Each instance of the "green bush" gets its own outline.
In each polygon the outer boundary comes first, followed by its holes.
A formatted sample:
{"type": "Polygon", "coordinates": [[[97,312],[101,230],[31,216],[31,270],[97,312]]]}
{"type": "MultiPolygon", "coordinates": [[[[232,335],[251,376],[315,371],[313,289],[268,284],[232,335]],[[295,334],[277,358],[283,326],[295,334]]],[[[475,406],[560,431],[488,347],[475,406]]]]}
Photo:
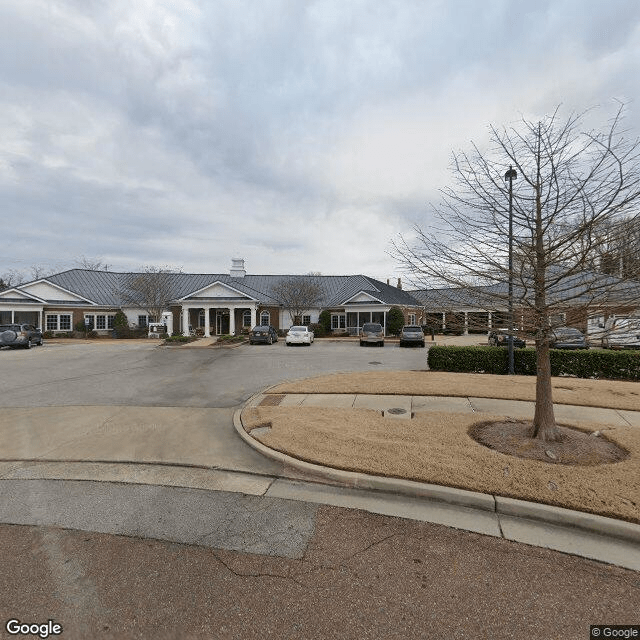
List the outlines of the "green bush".
{"type": "Polygon", "coordinates": [[[325,329],[324,325],[323,325],[319,323],[315,324],[311,324],[309,327],[310,331],[314,332],[314,338],[321,338],[326,336],[327,335],[327,331],[325,329]]]}
{"type": "Polygon", "coordinates": [[[319,315],[318,325],[322,327],[324,331],[324,335],[327,335],[331,333],[331,313],[327,310],[323,310],[319,315]]]}
{"type": "Polygon", "coordinates": [[[402,311],[399,307],[394,306],[390,308],[390,309],[387,315],[386,326],[386,330],[388,335],[398,335],[405,323],[404,315],[402,311]]]}
{"type": "Polygon", "coordinates": [[[55,337],[53,332],[51,331],[47,331],[43,332],[43,338],[47,339],[51,339],[55,337]]]}
{"type": "Polygon", "coordinates": [[[172,343],[185,343],[192,342],[196,340],[196,338],[192,336],[188,336],[176,335],[166,337],[164,341],[165,345],[167,343],[171,344],[172,343]]]}
{"type": "MultiPolygon", "coordinates": [[[[632,380],[640,380],[640,353],[632,352],[614,352],[595,350],[578,350],[572,351],[551,349],[550,354],[551,376],[572,376],[584,378],[632,380]]],[[[428,366],[432,371],[473,372],[497,374],[506,374],[508,370],[508,350],[502,347],[476,346],[463,347],[447,346],[432,346],[428,353],[428,366]]],[[[515,373],[519,375],[536,375],[536,351],[532,348],[514,350],[514,363],[515,373]]]]}

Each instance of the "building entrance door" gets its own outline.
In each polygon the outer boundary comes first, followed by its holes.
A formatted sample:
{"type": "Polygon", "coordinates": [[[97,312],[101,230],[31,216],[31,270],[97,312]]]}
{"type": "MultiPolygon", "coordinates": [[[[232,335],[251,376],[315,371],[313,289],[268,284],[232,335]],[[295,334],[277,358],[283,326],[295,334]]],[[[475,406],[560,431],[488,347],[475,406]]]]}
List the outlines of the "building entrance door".
{"type": "Polygon", "coordinates": [[[229,310],[216,310],[216,335],[225,335],[229,333],[229,310]]]}

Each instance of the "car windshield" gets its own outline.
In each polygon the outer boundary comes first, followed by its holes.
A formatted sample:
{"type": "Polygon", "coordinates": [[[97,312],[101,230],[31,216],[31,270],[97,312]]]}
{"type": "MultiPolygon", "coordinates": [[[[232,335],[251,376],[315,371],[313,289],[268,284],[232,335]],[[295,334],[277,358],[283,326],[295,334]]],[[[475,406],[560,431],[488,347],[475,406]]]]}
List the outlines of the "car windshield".
{"type": "Polygon", "coordinates": [[[267,326],[257,326],[253,328],[252,331],[268,331],[269,327],[267,326]]]}
{"type": "Polygon", "coordinates": [[[567,337],[571,336],[576,337],[582,336],[581,335],[580,331],[574,328],[560,328],[555,330],[556,336],[563,336],[567,337]]]}
{"type": "Polygon", "coordinates": [[[17,331],[21,330],[19,325],[13,325],[9,324],[7,325],[0,325],[0,331],[4,331],[9,330],[17,331]]]}
{"type": "Polygon", "coordinates": [[[372,323],[365,323],[363,326],[363,331],[378,332],[382,331],[382,327],[380,324],[372,323]]]}
{"type": "Polygon", "coordinates": [[[415,326],[407,326],[403,328],[403,331],[409,333],[422,333],[422,331],[421,327],[415,326]]]}
{"type": "Polygon", "coordinates": [[[292,326],[290,329],[290,331],[301,332],[305,332],[307,331],[307,327],[305,326],[292,326]]]}

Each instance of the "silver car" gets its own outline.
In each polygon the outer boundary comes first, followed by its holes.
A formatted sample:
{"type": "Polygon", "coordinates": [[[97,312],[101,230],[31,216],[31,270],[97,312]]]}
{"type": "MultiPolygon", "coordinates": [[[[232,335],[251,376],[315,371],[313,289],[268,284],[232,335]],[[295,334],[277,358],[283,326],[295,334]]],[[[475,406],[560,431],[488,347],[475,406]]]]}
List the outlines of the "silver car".
{"type": "Polygon", "coordinates": [[[8,346],[14,348],[24,348],[29,349],[33,344],[38,345],[43,345],[43,336],[41,330],[29,324],[8,324],[6,325],[0,325],[0,346],[8,346]]]}
{"type": "Polygon", "coordinates": [[[382,347],[384,346],[384,333],[382,325],[378,323],[364,323],[360,332],[360,346],[370,343],[375,343],[382,347]]]}

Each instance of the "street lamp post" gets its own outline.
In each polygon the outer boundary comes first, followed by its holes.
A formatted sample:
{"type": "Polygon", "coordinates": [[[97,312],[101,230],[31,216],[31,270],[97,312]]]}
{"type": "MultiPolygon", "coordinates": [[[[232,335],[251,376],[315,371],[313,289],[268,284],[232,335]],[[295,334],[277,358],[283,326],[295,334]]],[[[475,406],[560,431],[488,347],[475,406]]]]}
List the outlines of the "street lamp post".
{"type": "Polygon", "coordinates": [[[511,166],[504,176],[504,180],[509,182],[509,227],[508,250],[508,268],[509,272],[508,291],[508,306],[509,324],[508,347],[508,371],[509,375],[515,375],[514,360],[513,333],[514,329],[513,314],[513,182],[517,177],[517,171],[511,166]]]}

